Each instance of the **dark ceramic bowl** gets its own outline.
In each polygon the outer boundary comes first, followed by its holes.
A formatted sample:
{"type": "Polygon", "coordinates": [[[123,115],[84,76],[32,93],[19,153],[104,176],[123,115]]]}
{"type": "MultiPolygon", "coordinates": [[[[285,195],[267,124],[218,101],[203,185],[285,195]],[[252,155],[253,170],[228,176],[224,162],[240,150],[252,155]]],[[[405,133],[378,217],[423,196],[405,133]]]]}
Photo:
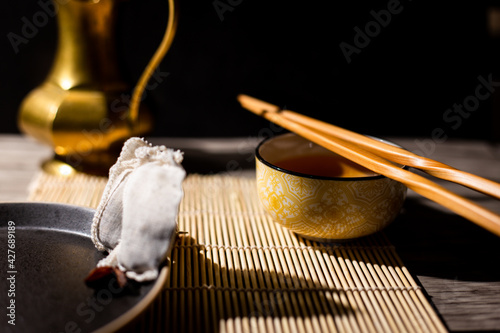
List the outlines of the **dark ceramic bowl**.
{"type": "Polygon", "coordinates": [[[113,332],[129,326],[159,293],[166,278],[166,268],[163,269],[158,279],[152,283],[125,290],[120,289],[113,279],[100,289],[92,289],[86,286],[84,279],[104,255],[94,248],[90,235],[90,231],[94,210],[70,205],[42,203],[2,203],[0,207],[0,269],[1,288],[0,307],[4,312],[0,327],[0,332],[81,332],[98,331],[113,332]]]}

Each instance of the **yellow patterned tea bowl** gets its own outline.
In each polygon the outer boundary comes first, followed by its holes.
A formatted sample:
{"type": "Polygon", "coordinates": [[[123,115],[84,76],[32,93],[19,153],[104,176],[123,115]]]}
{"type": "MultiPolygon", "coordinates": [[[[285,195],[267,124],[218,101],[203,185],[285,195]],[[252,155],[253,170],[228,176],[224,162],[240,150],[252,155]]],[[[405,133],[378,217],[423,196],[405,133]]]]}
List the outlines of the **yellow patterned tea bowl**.
{"type": "Polygon", "coordinates": [[[339,156],[293,133],[287,133],[261,142],[256,150],[256,164],[258,195],[265,209],[275,221],[299,235],[317,241],[341,241],[370,235],[384,228],[394,220],[400,212],[406,196],[406,187],[401,183],[374,173],[339,156]]]}

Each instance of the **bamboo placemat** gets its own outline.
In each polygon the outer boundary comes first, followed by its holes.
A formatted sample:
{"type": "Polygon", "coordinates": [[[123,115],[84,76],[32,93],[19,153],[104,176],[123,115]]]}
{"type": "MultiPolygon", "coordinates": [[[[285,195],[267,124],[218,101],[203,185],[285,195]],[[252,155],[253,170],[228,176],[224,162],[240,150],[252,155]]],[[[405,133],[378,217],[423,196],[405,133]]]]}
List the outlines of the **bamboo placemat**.
{"type": "MultiPolygon", "coordinates": [[[[229,175],[189,175],[184,182],[185,195],[180,207],[178,222],[180,230],[185,232],[178,239],[171,255],[171,270],[163,292],[142,319],[137,328],[143,331],[160,332],[166,331],[197,332],[444,332],[447,331],[421,289],[399,258],[394,248],[382,233],[353,242],[326,245],[302,239],[272,221],[259,204],[254,178],[229,175]]],[[[80,174],[70,177],[58,177],[41,172],[31,186],[30,200],[60,202],[92,207],[97,206],[107,179],[80,174]]]]}

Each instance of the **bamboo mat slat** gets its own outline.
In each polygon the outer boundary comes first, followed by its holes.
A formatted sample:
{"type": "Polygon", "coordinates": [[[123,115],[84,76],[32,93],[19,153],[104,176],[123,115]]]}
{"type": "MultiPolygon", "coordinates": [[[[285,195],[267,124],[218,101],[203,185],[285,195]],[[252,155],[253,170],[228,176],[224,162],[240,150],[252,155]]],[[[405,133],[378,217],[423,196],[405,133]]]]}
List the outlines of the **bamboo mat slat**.
{"type": "MultiPolygon", "coordinates": [[[[184,198],[181,203],[178,220],[179,230],[186,232],[178,238],[171,255],[171,269],[164,290],[138,323],[138,330],[148,332],[180,331],[185,332],[277,332],[446,332],[446,329],[424,294],[383,233],[350,242],[327,245],[303,239],[274,223],[259,204],[254,178],[225,175],[193,175],[188,176],[184,182],[184,198]]],[[[59,177],[41,172],[32,183],[29,199],[33,201],[60,202],[96,208],[106,184],[107,178],[79,174],[69,177],[59,177]]]]}

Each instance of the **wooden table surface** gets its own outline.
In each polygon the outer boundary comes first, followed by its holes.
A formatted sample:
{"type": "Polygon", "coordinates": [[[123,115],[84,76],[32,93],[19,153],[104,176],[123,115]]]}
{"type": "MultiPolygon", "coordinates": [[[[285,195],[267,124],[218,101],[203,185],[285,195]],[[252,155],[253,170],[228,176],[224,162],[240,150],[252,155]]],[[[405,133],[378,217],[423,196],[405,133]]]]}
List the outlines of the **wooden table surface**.
{"type": "MultiPolygon", "coordinates": [[[[400,216],[385,232],[410,271],[421,284],[439,314],[450,331],[458,332],[475,331],[500,331],[500,238],[478,227],[466,220],[410,191],[407,200],[400,216]]],[[[149,138],[152,143],[182,149],[185,153],[184,166],[188,172],[204,173],[233,172],[253,172],[253,150],[258,142],[256,138],[207,139],[171,138],[149,138]]],[[[52,153],[49,148],[21,135],[0,135],[0,202],[26,201],[30,184],[43,161],[50,158],[52,153]]],[[[388,138],[413,152],[422,151],[429,157],[463,170],[500,182],[500,145],[479,141],[454,140],[438,143],[426,139],[404,138],[388,138]]],[[[500,214],[500,201],[485,196],[457,185],[439,181],[440,184],[500,214]]]]}

